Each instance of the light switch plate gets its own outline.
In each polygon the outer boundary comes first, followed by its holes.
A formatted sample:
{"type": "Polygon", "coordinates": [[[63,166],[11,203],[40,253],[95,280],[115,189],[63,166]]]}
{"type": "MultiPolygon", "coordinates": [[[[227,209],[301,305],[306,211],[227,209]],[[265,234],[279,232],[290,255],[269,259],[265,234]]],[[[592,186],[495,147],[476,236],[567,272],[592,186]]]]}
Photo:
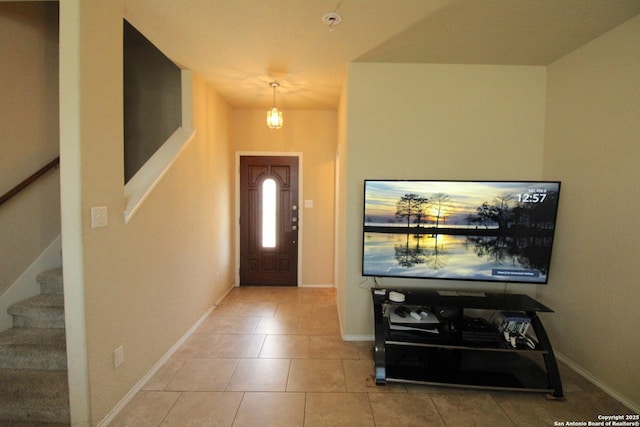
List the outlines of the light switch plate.
{"type": "Polygon", "coordinates": [[[104,227],[108,226],[108,207],[91,207],[91,227],[93,228],[104,227]]]}
{"type": "Polygon", "coordinates": [[[313,200],[305,200],[304,203],[304,207],[307,208],[313,208],[313,200]]]}

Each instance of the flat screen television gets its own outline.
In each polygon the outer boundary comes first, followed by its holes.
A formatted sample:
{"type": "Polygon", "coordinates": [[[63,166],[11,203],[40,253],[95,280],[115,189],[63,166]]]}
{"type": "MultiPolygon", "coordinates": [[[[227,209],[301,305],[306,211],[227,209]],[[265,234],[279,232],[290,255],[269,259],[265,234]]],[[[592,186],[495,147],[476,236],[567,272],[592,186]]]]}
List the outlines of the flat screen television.
{"type": "Polygon", "coordinates": [[[535,284],[546,284],[548,280],[561,183],[549,181],[453,181],[431,180],[364,180],[364,193],[362,272],[364,276],[524,283],[535,284]]]}

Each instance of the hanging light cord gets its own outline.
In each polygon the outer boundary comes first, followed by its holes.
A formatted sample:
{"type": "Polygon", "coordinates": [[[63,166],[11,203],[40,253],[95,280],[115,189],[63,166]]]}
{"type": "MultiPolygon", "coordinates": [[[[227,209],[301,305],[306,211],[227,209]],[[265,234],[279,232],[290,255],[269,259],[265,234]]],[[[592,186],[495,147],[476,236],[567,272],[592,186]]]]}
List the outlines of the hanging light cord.
{"type": "Polygon", "coordinates": [[[277,107],[276,106],[276,89],[279,85],[280,84],[276,81],[270,83],[273,89],[273,108],[277,107]]]}

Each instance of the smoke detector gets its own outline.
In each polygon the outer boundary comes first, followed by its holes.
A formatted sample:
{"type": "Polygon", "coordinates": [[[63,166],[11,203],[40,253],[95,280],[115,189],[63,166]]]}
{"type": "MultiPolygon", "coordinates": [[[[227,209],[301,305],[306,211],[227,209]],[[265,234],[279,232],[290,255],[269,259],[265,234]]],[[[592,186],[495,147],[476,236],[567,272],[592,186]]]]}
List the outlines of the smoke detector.
{"type": "Polygon", "coordinates": [[[325,25],[329,26],[330,30],[330,32],[333,28],[333,26],[337,25],[342,21],[342,17],[339,13],[335,12],[327,12],[329,13],[325,13],[322,17],[322,20],[325,25]]]}

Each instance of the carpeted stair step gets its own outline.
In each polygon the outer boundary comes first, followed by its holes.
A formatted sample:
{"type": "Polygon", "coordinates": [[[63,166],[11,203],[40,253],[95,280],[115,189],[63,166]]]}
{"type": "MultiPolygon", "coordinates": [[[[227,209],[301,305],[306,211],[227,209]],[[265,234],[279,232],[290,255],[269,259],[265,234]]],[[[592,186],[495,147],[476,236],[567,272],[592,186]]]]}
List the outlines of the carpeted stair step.
{"type": "Polygon", "coordinates": [[[13,328],[0,333],[0,368],[11,369],[60,370],[67,370],[65,329],[25,328],[13,328]]]}
{"type": "Polygon", "coordinates": [[[25,423],[29,425],[68,425],[70,421],[69,394],[67,369],[62,268],[47,271],[38,275],[36,280],[40,285],[41,294],[12,305],[7,309],[7,313],[13,317],[13,328],[0,333],[0,427],[7,425],[23,425],[18,423],[25,423]]]}
{"type": "Polygon", "coordinates": [[[31,423],[69,423],[70,419],[67,375],[66,371],[15,370],[9,369],[0,369],[0,403],[0,422],[5,421],[31,423]]]}
{"type": "Polygon", "coordinates": [[[41,294],[56,294],[60,295],[63,294],[63,279],[62,268],[57,268],[38,274],[36,281],[40,284],[41,294]]]}
{"type": "Polygon", "coordinates": [[[9,306],[7,313],[13,316],[13,325],[17,328],[64,328],[64,299],[63,295],[39,295],[9,306]]]}

